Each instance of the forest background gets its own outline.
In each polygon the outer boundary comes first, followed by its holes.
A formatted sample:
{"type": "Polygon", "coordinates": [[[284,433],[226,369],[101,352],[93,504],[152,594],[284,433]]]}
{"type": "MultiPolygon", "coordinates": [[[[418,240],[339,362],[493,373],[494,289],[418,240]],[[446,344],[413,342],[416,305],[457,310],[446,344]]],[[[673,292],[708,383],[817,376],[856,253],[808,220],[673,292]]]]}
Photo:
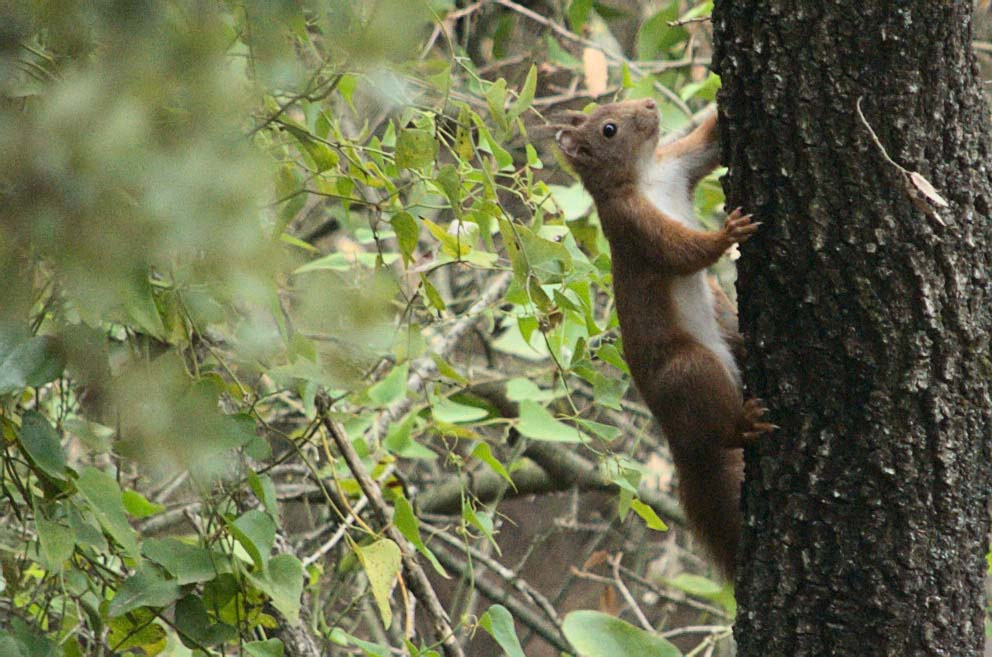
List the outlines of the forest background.
{"type": "MultiPolygon", "coordinates": [[[[609,252],[591,202],[540,129],[555,112],[623,98],[655,97],[665,135],[679,134],[714,100],[721,81],[711,71],[710,1],[334,1],[326,2],[16,2],[4,7],[0,39],[0,264],[5,288],[0,310],[0,413],[4,452],[0,480],[0,656],[99,655],[489,655],[727,655],[735,609],[733,593],[695,552],[674,499],[671,462],[656,426],[630,384],[613,306],[609,252]]],[[[695,205],[705,225],[717,226],[724,207],[718,171],[700,184],[695,205]]],[[[992,61],[987,6],[978,9],[974,49],[985,67],[992,61]]],[[[732,294],[735,268],[728,259],[713,271],[732,294]]]]}

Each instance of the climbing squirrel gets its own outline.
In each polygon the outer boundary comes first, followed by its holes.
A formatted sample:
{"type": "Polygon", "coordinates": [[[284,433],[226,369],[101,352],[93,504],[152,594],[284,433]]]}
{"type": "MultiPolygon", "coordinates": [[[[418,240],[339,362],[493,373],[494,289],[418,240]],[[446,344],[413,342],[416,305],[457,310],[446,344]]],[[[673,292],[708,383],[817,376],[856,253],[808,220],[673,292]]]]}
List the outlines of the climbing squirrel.
{"type": "Polygon", "coordinates": [[[624,350],[634,382],[667,437],[678,475],[680,499],[690,525],[725,577],[732,580],[740,528],[739,498],[743,474],[743,447],[775,426],[763,420],[766,410],[759,399],[743,400],[740,373],[731,348],[740,342],[733,305],[705,273],[732,245],[750,238],[760,226],[738,208],[729,214],[721,230],[702,231],[692,208],[695,185],[719,164],[715,113],[685,137],[659,147],[659,116],[654,100],[644,99],[602,105],[589,114],[569,111],[563,121],[552,125],[558,146],[595,201],[602,227],[611,247],[614,291],[624,350]]]}

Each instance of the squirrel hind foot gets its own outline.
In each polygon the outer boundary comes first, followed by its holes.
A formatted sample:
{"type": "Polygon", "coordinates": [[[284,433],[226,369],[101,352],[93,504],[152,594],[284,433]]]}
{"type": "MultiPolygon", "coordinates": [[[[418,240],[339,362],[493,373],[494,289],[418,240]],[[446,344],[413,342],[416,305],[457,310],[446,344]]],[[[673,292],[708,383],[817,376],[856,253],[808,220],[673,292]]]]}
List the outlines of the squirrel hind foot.
{"type": "Polygon", "coordinates": [[[758,398],[747,399],[743,404],[741,417],[733,443],[725,446],[732,449],[748,447],[752,445],[762,436],[779,428],[778,426],[766,420],[767,408],[762,400],[758,398]]]}

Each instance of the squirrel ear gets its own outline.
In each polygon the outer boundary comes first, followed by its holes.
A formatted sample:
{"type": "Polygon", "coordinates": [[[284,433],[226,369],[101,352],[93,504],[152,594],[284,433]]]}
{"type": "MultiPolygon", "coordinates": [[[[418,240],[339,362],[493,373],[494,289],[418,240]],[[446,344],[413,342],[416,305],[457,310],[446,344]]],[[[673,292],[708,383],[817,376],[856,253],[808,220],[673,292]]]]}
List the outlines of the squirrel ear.
{"type": "Polygon", "coordinates": [[[561,129],[556,134],[556,141],[559,147],[566,156],[573,158],[578,155],[579,145],[579,139],[573,131],[565,129],[561,129]]]}
{"type": "Polygon", "coordinates": [[[575,127],[579,127],[587,122],[589,115],[579,111],[571,110],[563,110],[558,113],[559,116],[563,118],[571,125],[575,127]]]}

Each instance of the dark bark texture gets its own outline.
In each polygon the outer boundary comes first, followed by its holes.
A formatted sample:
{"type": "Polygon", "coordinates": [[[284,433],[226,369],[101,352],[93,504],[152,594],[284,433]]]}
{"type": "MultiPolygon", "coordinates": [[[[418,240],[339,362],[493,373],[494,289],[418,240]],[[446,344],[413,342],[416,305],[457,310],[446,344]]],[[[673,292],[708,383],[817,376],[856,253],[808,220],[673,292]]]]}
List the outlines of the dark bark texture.
{"type": "Polygon", "coordinates": [[[984,642],[984,576],[989,522],[991,422],[989,346],[992,246],[989,116],[971,49],[971,2],[926,0],[717,0],[713,15],[716,69],[724,83],[719,98],[728,208],[741,205],[766,224],[744,248],[739,270],[740,320],[750,351],[744,374],[751,393],[766,399],[781,430],[748,451],[744,497],[745,527],[736,583],[739,609],[735,632],[741,657],[981,655],[984,642]],[[913,203],[904,172],[886,160],[856,111],[856,100],[893,161],[926,177],[950,204],[938,210],[946,226],[913,203]]]}

